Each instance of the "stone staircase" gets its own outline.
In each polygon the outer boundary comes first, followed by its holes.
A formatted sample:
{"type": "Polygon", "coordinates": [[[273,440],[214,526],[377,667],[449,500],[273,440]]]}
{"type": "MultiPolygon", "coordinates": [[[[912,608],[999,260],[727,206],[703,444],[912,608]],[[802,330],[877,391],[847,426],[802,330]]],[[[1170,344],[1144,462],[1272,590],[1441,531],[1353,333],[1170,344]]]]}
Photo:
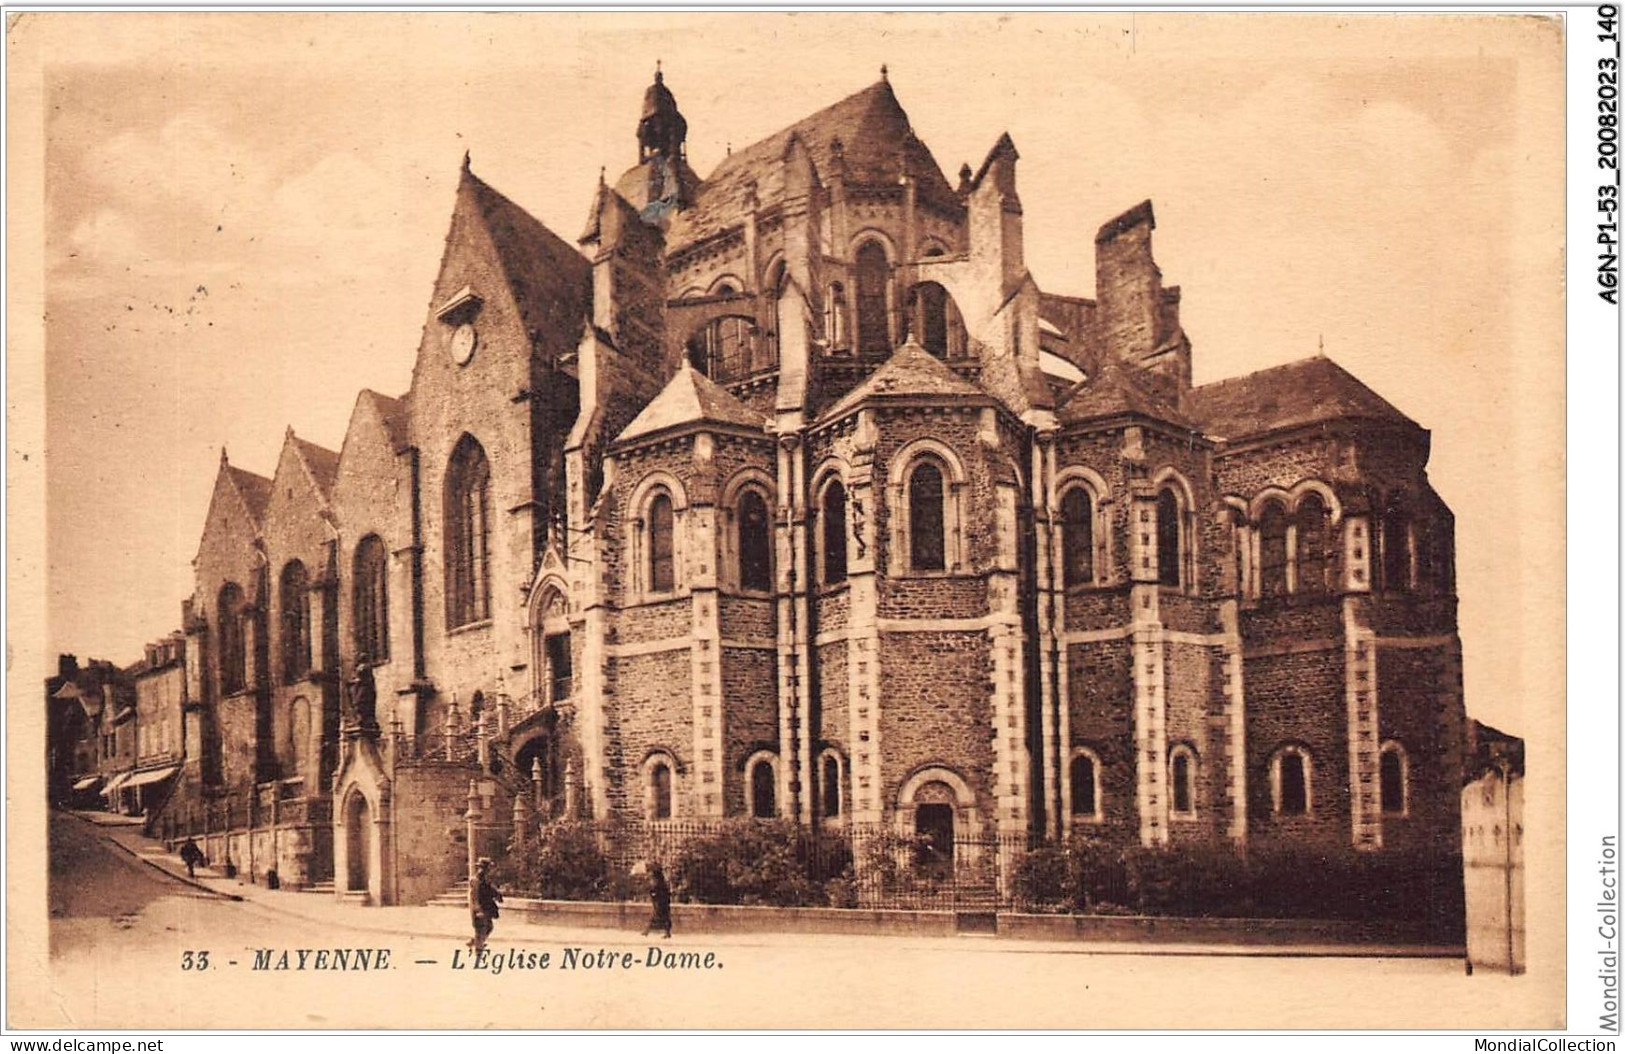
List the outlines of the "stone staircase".
{"type": "Polygon", "coordinates": [[[441,907],[468,908],[468,900],[469,882],[465,879],[428,901],[430,906],[441,907]]]}
{"type": "Polygon", "coordinates": [[[299,892],[323,895],[329,897],[335,896],[335,883],[333,879],[329,879],[310,884],[299,890],[299,892]]]}

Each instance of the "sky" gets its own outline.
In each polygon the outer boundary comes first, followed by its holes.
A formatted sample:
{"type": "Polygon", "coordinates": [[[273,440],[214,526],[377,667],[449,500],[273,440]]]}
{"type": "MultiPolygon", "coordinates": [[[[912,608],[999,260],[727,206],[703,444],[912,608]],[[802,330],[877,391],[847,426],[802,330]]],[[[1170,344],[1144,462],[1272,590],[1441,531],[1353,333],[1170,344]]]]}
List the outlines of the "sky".
{"type": "Polygon", "coordinates": [[[1146,197],[1156,206],[1155,251],[1167,285],[1180,285],[1198,384],[1325,352],[1432,432],[1431,482],[1457,514],[1460,617],[1469,712],[1517,732],[1539,690],[1528,643],[1562,594],[1562,218],[1561,33],[1549,19],[1351,15],[691,15],[61,14],[28,15],[8,44],[40,47],[43,119],[43,360],[46,628],[34,659],[53,663],[57,651],[133,662],[144,643],[177,627],[222,445],[234,464],[270,476],[286,430],[336,450],[359,388],[405,392],[466,150],[475,172],[569,241],[582,230],[601,166],[613,177],[636,162],[635,122],[657,59],[688,121],[690,163],[703,177],[725,156],[877,80],[882,63],[914,127],[952,180],[1008,131],[1017,145],[1027,264],[1044,291],[1092,295],[1094,231],[1146,197]]]}

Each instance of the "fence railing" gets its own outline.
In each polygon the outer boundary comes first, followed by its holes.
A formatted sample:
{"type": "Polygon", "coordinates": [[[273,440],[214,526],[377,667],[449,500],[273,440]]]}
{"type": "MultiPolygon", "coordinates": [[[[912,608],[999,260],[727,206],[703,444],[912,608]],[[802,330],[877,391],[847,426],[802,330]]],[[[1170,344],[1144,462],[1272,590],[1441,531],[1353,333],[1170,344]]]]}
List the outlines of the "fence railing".
{"type": "Polygon", "coordinates": [[[1310,848],[1241,854],[1223,843],[1154,849],[1083,839],[1054,843],[1024,832],[944,832],[929,837],[888,825],[800,826],[787,821],[685,820],[639,822],[565,822],[545,825],[514,845],[499,869],[503,885],[523,894],[559,899],[634,899],[645,894],[647,865],[661,863],[679,902],[931,910],[1168,915],[1243,918],[1336,918],[1427,923],[1445,934],[1460,926],[1462,894],[1460,859],[1447,853],[1414,852],[1377,854],[1310,848]]]}

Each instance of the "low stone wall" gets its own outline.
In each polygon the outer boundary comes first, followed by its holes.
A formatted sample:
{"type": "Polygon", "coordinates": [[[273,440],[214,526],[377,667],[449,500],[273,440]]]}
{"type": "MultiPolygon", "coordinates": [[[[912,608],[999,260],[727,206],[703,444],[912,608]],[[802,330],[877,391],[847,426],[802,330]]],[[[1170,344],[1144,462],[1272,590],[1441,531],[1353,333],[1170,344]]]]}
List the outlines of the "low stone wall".
{"type": "MultiPolygon", "coordinates": [[[[807,933],[948,936],[956,933],[956,917],[953,912],[927,911],[767,907],[719,905],[673,904],[673,925],[675,931],[712,933],[773,931],[807,933]]],[[[539,900],[511,897],[504,901],[503,912],[534,922],[567,926],[599,927],[642,931],[652,912],[647,902],[582,902],[539,900]]]]}
{"type": "MultiPolygon", "coordinates": [[[[1386,948],[1415,948],[1417,953],[1454,957],[1465,953],[1456,943],[1436,941],[1420,926],[1401,923],[1292,919],[1177,918],[1145,916],[1047,915],[1011,913],[958,913],[951,911],[846,909],[673,904],[673,930],[686,933],[773,932],[911,936],[951,936],[964,932],[992,932],[1009,939],[1158,944],[1200,944],[1257,947],[1294,947],[1382,945],[1386,948]]],[[[596,927],[641,931],[649,920],[650,906],[641,902],[573,902],[510,897],[504,901],[504,914],[532,922],[569,927],[596,927]]]]}
{"type": "Polygon", "coordinates": [[[998,914],[997,935],[1016,939],[1097,941],[1104,942],[1222,944],[1244,946],[1380,945],[1426,947],[1455,955],[1455,944],[1438,942],[1422,925],[1395,922],[1301,919],[1269,919],[1083,915],[998,914]]]}

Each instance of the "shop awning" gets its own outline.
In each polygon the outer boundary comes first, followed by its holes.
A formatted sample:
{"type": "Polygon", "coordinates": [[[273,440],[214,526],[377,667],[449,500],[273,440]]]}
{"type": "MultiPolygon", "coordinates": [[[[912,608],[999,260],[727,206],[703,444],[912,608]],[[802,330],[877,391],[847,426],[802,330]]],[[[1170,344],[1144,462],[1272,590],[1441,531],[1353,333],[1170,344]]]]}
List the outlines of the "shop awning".
{"type": "Polygon", "coordinates": [[[123,772],[110,779],[104,787],[101,792],[104,797],[112,794],[121,788],[130,778],[132,774],[129,772],[123,772]]]}
{"type": "Polygon", "coordinates": [[[88,789],[102,779],[99,775],[93,774],[82,778],[73,784],[73,791],[83,791],[88,789]]]}
{"type": "Polygon", "coordinates": [[[158,782],[168,778],[176,773],[179,767],[173,765],[157,769],[153,769],[133,774],[124,785],[128,787],[138,787],[158,782]]]}

